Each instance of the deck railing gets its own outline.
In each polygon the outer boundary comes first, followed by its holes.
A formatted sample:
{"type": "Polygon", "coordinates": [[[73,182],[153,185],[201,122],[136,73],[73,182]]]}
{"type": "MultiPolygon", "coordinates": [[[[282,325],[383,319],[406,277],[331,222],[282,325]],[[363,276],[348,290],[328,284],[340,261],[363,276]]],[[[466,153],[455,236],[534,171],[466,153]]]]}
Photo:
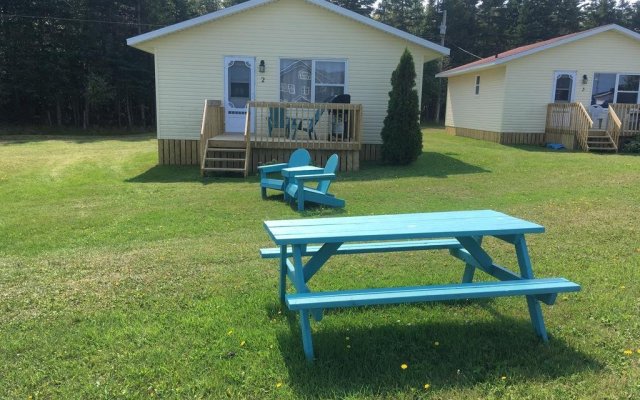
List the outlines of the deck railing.
{"type": "Polygon", "coordinates": [[[294,147],[319,148],[326,148],[333,144],[339,147],[346,147],[340,145],[359,145],[362,137],[362,104],[314,103],[301,103],[250,101],[247,106],[247,122],[245,132],[246,140],[266,146],[272,143],[276,146],[281,146],[289,142],[294,147]]]}
{"type": "Polygon", "coordinates": [[[622,131],[622,123],[613,107],[608,107],[608,119],[606,133],[611,139],[616,151],[618,151],[619,138],[622,131]]]}
{"type": "Polygon", "coordinates": [[[564,134],[574,134],[580,146],[584,150],[588,150],[587,139],[588,141],[589,130],[593,124],[592,120],[584,106],[580,103],[554,103],[548,104],[545,132],[549,133],[564,134]]]}
{"type": "Polygon", "coordinates": [[[609,109],[612,109],[618,116],[621,123],[621,129],[620,136],[632,136],[640,134],[640,104],[631,104],[613,103],[609,105],[609,109]]]}
{"type": "Polygon", "coordinates": [[[224,108],[219,100],[205,100],[199,145],[201,168],[204,168],[207,149],[207,142],[209,138],[224,134],[224,108]]]}

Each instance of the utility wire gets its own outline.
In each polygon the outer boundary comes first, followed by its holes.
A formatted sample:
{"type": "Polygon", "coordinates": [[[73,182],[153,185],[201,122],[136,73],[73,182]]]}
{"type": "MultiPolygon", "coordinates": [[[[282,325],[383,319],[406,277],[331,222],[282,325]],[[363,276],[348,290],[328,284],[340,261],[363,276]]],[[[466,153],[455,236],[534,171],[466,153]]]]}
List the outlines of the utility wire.
{"type": "Polygon", "coordinates": [[[98,20],[84,19],[80,19],[57,17],[36,16],[28,15],[8,14],[0,13],[0,18],[8,17],[13,18],[18,18],[41,19],[46,19],[63,21],[84,22],[97,23],[114,24],[136,26],[165,26],[165,25],[142,23],[128,22],[108,21],[98,20]]]}
{"type": "Polygon", "coordinates": [[[452,45],[463,52],[476,58],[480,60],[481,59],[483,59],[483,57],[481,57],[475,54],[471,53],[471,52],[464,49],[451,42],[448,43],[451,45],[452,45]]]}

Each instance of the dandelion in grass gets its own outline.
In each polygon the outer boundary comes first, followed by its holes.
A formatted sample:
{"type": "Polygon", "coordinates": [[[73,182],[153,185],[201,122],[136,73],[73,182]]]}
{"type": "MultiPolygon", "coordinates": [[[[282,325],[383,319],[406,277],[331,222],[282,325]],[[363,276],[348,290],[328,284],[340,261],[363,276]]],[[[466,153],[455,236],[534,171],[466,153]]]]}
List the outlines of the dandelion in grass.
{"type": "Polygon", "coordinates": [[[431,385],[427,383],[428,384],[424,384],[424,389],[427,390],[431,387],[431,385]]]}
{"type": "Polygon", "coordinates": [[[632,355],[633,353],[633,351],[629,349],[625,350],[622,352],[626,355],[632,355]]]}
{"type": "Polygon", "coordinates": [[[501,380],[504,381],[508,378],[505,376],[501,376],[501,380]]]}
{"type": "Polygon", "coordinates": [[[242,347],[245,346],[246,342],[244,340],[240,342],[240,346],[242,347]]]}
{"type": "Polygon", "coordinates": [[[283,383],[282,382],[278,382],[277,384],[276,382],[276,388],[278,388],[282,387],[283,383]]]}
{"type": "Polygon", "coordinates": [[[233,334],[233,330],[229,330],[227,333],[228,336],[229,334],[229,336],[233,334]]]}
{"type": "Polygon", "coordinates": [[[402,370],[406,370],[408,367],[408,365],[404,363],[403,364],[402,363],[400,367],[402,370]]]}
{"type": "Polygon", "coordinates": [[[640,354],[640,348],[635,351],[639,354],[640,354]]]}

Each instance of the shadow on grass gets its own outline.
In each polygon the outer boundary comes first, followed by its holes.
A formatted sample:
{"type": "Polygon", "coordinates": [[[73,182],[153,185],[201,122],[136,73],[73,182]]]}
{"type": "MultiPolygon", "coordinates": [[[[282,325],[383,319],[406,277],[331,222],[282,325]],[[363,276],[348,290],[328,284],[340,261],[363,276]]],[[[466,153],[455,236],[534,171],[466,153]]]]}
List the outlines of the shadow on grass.
{"type": "Polygon", "coordinates": [[[250,182],[256,178],[245,179],[241,176],[237,174],[231,174],[212,177],[214,176],[201,177],[199,166],[195,165],[184,166],[174,165],[157,165],[134,177],[125,180],[125,182],[134,183],[178,183],[197,182],[205,185],[217,183],[250,182]]]}
{"type": "Polygon", "coordinates": [[[446,178],[451,175],[486,173],[490,173],[491,171],[462,161],[455,157],[458,153],[448,153],[424,152],[415,163],[407,166],[390,166],[372,162],[363,162],[359,172],[342,175],[345,180],[358,181],[399,178],[406,177],[418,177],[422,176],[440,178],[446,178]]]}
{"type": "MultiPolygon", "coordinates": [[[[568,376],[586,370],[597,370],[604,367],[593,358],[571,347],[563,340],[551,336],[549,344],[542,343],[533,332],[528,316],[521,319],[500,317],[488,322],[471,322],[467,323],[440,321],[410,325],[390,323],[386,326],[325,328],[312,323],[312,327],[319,328],[313,334],[316,359],[311,365],[304,359],[297,314],[288,312],[290,332],[277,335],[279,346],[288,368],[291,387],[302,398],[346,397],[365,393],[391,397],[399,391],[422,390],[427,382],[435,394],[438,390],[492,384],[497,387],[509,383],[501,380],[502,376],[520,381],[546,381],[568,376]],[[409,366],[405,371],[400,368],[404,362],[409,366]]],[[[490,301],[483,306],[491,308],[490,301]]]]}

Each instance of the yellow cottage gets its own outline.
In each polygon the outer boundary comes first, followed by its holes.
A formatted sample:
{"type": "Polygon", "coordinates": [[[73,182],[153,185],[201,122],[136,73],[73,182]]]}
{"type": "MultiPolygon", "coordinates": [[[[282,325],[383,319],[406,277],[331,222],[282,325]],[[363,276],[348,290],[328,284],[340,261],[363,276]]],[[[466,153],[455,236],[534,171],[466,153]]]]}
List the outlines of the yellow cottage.
{"type": "Polygon", "coordinates": [[[381,140],[380,133],[387,106],[391,75],[406,47],[412,53],[416,65],[418,94],[422,85],[422,64],[450,53],[448,49],[322,0],[251,0],[244,3],[128,39],[128,45],[154,54],[159,162],[163,164],[200,164],[203,171],[232,170],[246,174],[255,170],[258,163],[286,159],[292,148],[304,147],[310,150],[319,165],[332,153],[339,153],[341,170],[357,170],[361,159],[376,158],[381,140]]]}
{"type": "Polygon", "coordinates": [[[622,141],[640,132],[640,34],[617,25],[612,24],[517,48],[440,73],[437,77],[448,78],[448,89],[445,125],[448,133],[508,144],[530,144],[559,143],[570,149],[579,148],[584,150],[617,151],[622,141]]]}

